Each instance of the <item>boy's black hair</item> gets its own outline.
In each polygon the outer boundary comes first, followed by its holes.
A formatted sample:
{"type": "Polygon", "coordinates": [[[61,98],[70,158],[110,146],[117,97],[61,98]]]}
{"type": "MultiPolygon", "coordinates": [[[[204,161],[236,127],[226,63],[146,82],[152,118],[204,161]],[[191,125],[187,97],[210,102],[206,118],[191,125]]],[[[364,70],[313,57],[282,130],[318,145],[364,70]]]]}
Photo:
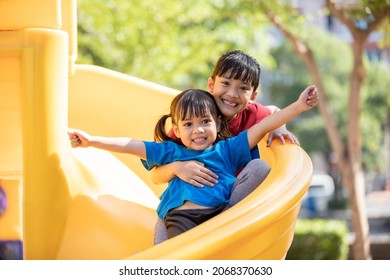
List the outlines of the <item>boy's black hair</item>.
{"type": "Polygon", "coordinates": [[[230,79],[238,79],[253,86],[255,92],[259,86],[261,70],[259,63],[254,58],[239,50],[235,50],[226,53],[221,56],[218,60],[214,68],[211,78],[215,80],[216,76],[223,77],[230,79]]]}

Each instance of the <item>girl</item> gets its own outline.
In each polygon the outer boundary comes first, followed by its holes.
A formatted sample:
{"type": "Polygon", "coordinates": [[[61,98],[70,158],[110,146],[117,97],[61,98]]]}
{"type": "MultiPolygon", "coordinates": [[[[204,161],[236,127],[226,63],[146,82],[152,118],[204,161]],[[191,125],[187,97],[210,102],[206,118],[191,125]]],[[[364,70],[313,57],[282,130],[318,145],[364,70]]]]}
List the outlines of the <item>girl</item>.
{"type": "Polygon", "coordinates": [[[91,136],[81,131],[69,131],[69,137],[72,147],[93,147],[115,152],[127,153],[135,155],[141,158],[145,167],[149,170],[157,166],[177,161],[196,160],[203,163],[206,167],[218,175],[218,183],[212,188],[198,188],[175,177],[168,183],[168,187],[160,197],[161,201],[157,209],[158,216],[163,220],[168,231],[168,239],[192,228],[222,212],[229,200],[232,187],[236,178],[235,171],[244,167],[251,159],[250,150],[257,145],[266,133],[282,125],[302,112],[318,104],[318,94],[315,86],[310,86],[303,91],[297,101],[282,110],[267,117],[262,121],[235,137],[228,138],[229,134],[226,121],[223,117],[212,95],[205,91],[197,89],[191,89],[184,91],[175,97],[170,108],[170,114],[163,116],[158,122],[155,129],[155,140],[160,142],[141,141],[129,138],[112,138],[97,136],[91,136]],[[175,136],[181,140],[184,146],[176,144],[165,132],[165,123],[168,118],[172,118],[172,125],[175,136]]]}

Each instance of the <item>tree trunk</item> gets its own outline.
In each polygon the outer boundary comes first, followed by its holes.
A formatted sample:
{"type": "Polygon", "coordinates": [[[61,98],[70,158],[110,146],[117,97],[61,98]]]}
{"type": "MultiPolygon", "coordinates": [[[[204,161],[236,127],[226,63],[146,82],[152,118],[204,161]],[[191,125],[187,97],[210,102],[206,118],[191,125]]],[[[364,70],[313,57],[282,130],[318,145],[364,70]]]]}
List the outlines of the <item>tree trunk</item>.
{"type": "Polygon", "coordinates": [[[384,130],[384,137],[385,155],[385,178],[386,190],[389,191],[390,191],[390,116],[387,117],[387,122],[385,123],[384,130]]]}
{"type": "Polygon", "coordinates": [[[364,45],[366,36],[359,36],[357,35],[353,44],[353,54],[354,61],[351,75],[350,84],[348,119],[347,129],[348,133],[348,141],[349,167],[350,171],[346,171],[352,176],[344,177],[350,179],[344,181],[344,185],[346,186],[352,212],[352,223],[355,234],[355,240],[353,246],[353,255],[356,260],[371,259],[369,236],[369,228],[368,219],[366,211],[365,188],[364,172],[362,167],[361,144],[361,132],[360,125],[361,101],[360,94],[362,85],[366,75],[363,61],[364,45]]]}
{"type": "Polygon", "coordinates": [[[319,92],[321,100],[319,104],[319,110],[325,120],[326,129],[331,145],[337,156],[342,179],[343,186],[346,187],[351,208],[353,230],[355,233],[355,238],[353,246],[353,255],[354,259],[371,259],[368,220],[366,211],[365,196],[365,187],[361,157],[360,130],[359,124],[360,122],[360,89],[365,76],[362,58],[358,53],[354,53],[354,66],[351,76],[350,101],[348,131],[349,139],[348,137],[347,149],[344,144],[338,128],[333,118],[320,74],[313,55],[310,49],[302,41],[287,30],[277,19],[272,13],[268,13],[267,16],[291,42],[295,51],[301,58],[305,64],[319,92]]]}
{"type": "MultiPolygon", "coordinates": [[[[338,158],[338,162],[342,178],[342,184],[347,189],[350,205],[352,212],[352,224],[355,234],[355,238],[353,246],[353,255],[354,259],[371,259],[369,235],[369,227],[366,209],[364,172],[362,167],[360,122],[361,102],[360,93],[365,77],[365,72],[363,60],[364,46],[370,33],[378,27],[390,14],[390,6],[387,4],[374,15],[373,20],[367,21],[367,29],[361,29],[356,26],[354,18],[348,17],[341,8],[338,2],[333,0],[326,0],[326,5],[330,12],[334,16],[349,29],[354,40],[352,45],[354,62],[350,78],[350,84],[348,118],[347,130],[348,134],[347,149],[345,146],[341,137],[340,132],[330,112],[330,107],[325,92],[319,70],[311,51],[306,44],[293,34],[278,20],[273,13],[274,7],[262,1],[254,1],[254,3],[263,10],[268,18],[286,37],[292,44],[295,51],[301,58],[304,62],[312,78],[318,89],[321,100],[319,104],[320,111],[325,120],[326,130],[333,150],[336,154],[338,158]]],[[[362,7],[356,6],[357,10],[362,7]]]]}

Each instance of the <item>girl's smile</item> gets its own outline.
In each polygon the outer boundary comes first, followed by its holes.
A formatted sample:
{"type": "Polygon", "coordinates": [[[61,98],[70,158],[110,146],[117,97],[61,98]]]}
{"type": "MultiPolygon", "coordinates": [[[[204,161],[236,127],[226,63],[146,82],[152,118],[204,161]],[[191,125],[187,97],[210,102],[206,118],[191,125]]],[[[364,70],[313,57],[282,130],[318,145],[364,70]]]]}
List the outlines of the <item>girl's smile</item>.
{"type": "Polygon", "coordinates": [[[200,117],[187,117],[183,120],[180,120],[177,125],[173,125],[173,127],[176,137],[180,138],[183,144],[188,148],[194,150],[204,150],[212,146],[216,140],[219,124],[219,120],[217,123],[209,112],[204,116],[200,117]]]}

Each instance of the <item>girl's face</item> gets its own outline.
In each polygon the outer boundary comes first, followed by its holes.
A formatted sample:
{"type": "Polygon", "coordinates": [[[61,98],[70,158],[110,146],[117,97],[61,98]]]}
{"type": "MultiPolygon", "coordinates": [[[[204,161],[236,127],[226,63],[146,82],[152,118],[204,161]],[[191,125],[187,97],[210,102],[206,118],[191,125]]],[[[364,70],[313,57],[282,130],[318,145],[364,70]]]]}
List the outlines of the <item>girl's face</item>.
{"type": "Polygon", "coordinates": [[[194,150],[204,150],[212,146],[216,140],[220,124],[220,120],[215,120],[211,114],[208,111],[205,116],[199,117],[193,116],[187,117],[183,120],[179,120],[177,125],[173,125],[173,130],[176,136],[181,139],[182,143],[189,149],[194,150]]]}
{"type": "Polygon", "coordinates": [[[217,105],[226,119],[230,120],[235,117],[239,113],[246,109],[248,103],[255,100],[257,93],[251,85],[247,83],[245,83],[238,79],[229,79],[224,77],[216,76],[215,80],[209,77],[208,84],[208,88],[209,92],[213,95],[216,101],[217,105]]]}

